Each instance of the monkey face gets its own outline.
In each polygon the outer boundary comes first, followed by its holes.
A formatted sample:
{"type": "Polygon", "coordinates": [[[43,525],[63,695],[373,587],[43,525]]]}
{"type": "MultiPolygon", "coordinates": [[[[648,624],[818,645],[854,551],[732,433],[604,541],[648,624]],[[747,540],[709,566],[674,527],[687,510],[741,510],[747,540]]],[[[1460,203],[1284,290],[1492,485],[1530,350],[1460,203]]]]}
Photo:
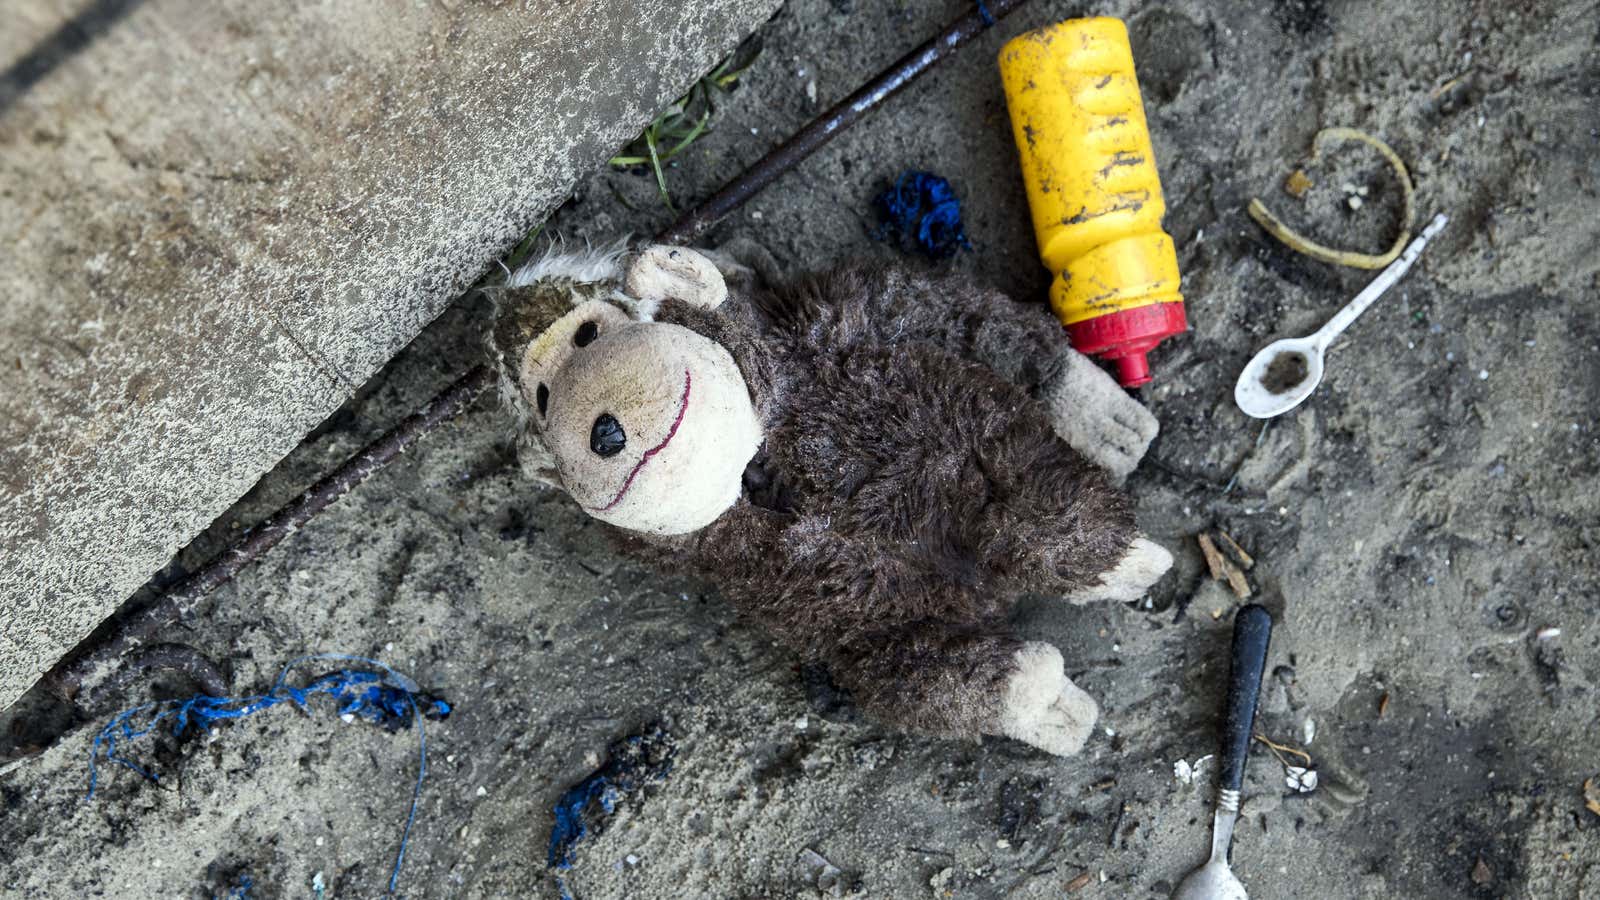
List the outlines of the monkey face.
{"type": "Polygon", "coordinates": [[[710,339],[675,324],[634,321],[612,304],[591,300],[566,313],[530,344],[523,358],[519,382],[532,413],[532,423],[550,454],[565,490],[592,516],[625,529],[657,534],[683,534],[708,525],[739,498],[745,466],[762,443],[761,428],[745,382],[728,350],[710,339]]]}

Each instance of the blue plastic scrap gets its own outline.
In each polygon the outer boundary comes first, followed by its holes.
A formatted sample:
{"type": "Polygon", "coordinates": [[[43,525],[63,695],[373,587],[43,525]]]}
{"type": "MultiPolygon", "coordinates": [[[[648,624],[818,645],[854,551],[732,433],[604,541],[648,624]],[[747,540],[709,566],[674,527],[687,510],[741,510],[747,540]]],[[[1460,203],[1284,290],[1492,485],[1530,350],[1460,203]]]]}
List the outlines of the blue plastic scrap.
{"type": "MultiPolygon", "coordinates": [[[[427,769],[426,738],[422,718],[446,719],[453,710],[448,702],[425,694],[412,679],[375,660],[344,654],[316,654],[298,658],[285,665],[268,693],[242,697],[217,697],[206,695],[144,704],[119,712],[95,736],[89,760],[90,783],[86,800],[93,798],[98,784],[98,760],[122,765],[151,781],[159,781],[159,775],[149,771],[122,755],[123,746],[157,732],[164,724],[171,723],[171,735],[181,738],[191,725],[207,731],[218,722],[245,717],[287,703],[307,712],[309,699],[322,694],[335,700],[340,717],[358,716],[395,733],[416,721],[419,745],[419,769],[411,803],[390,880],[389,893],[395,892],[427,769]],[[290,671],[304,663],[324,660],[362,663],[376,670],[341,669],[296,688],[286,682],[290,671]]],[[[247,892],[251,885],[246,881],[240,888],[247,892]]]]}
{"type": "Polygon", "coordinates": [[[946,178],[927,172],[908,170],[900,175],[893,186],[877,195],[874,202],[880,223],[875,236],[881,240],[892,235],[903,249],[908,245],[932,259],[950,258],[961,249],[971,249],[961,217],[960,202],[946,178]]]}
{"type": "MultiPolygon", "coordinates": [[[[666,729],[659,725],[653,725],[640,733],[622,739],[610,745],[607,762],[590,775],[564,792],[554,806],[554,824],[551,831],[547,865],[560,872],[572,868],[577,843],[602,832],[620,805],[640,792],[648,785],[664,780],[671,771],[675,745],[666,729]]],[[[558,877],[562,898],[571,898],[565,886],[558,877]]]]}
{"type": "Polygon", "coordinates": [[[217,895],[213,900],[247,900],[251,900],[250,891],[253,886],[253,879],[247,874],[240,874],[237,885],[225,895],[217,895]]]}

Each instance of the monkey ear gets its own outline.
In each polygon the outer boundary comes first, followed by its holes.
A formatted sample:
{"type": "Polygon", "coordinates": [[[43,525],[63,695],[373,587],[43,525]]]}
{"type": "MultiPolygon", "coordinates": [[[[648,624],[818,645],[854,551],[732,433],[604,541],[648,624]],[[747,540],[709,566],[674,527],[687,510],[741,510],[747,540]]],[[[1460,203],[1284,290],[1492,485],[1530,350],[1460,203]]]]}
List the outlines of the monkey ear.
{"type": "Polygon", "coordinates": [[[714,310],[726,300],[728,292],[724,277],[712,260],[692,249],[665,245],[653,245],[643,249],[626,264],[624,287],[625,293],[636,300],[636,312],[642,318],[651,318],[659,304],[670,299],[676,299],[702,309],[714,310]]]}

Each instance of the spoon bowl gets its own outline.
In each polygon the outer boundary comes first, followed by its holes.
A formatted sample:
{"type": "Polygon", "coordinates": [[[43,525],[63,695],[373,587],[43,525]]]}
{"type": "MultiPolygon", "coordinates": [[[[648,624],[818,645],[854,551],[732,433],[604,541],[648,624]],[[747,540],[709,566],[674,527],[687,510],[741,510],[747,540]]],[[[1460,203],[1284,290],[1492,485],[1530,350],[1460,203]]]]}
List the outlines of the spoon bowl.
{"type": "Polygon", "coordinates": [[[1323,378],[1326,344],[1313,337],[1280,339],[1266,346],[1252,358],[1241,373],[1235,387],[1234,396],[1239,409],[1253,418],[1272,418],[1293,409],[1309,397],[1323,378]]]}
{"type": "Polygon", "coordinates": [[[1172,900],[1248,900],[1246,890],[1224,861],[1214,858],[1210,862],[1189,874],[1179,885],[1172,900]]]}

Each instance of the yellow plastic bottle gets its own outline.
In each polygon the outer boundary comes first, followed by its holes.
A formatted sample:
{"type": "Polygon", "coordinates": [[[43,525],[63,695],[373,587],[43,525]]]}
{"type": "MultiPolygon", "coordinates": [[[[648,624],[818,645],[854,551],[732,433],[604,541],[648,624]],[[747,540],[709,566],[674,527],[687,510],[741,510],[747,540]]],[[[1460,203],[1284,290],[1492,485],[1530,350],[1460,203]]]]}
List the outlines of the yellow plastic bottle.
{"type": "Polygon", "coordinates": [[[1146,356],[1163,338],[1187,330],[1174,242],[1160,227],[1165,208],[1125,25],[1120,20],[1102,17],[1067,21],[1023,34],[1002,47],[999,64],[1041,257],[1055,276],[1050,293],[1051,304],[1077,350],[1115,362],[1120,383],[1129,388],[1151,380],[1146,356]]]}

